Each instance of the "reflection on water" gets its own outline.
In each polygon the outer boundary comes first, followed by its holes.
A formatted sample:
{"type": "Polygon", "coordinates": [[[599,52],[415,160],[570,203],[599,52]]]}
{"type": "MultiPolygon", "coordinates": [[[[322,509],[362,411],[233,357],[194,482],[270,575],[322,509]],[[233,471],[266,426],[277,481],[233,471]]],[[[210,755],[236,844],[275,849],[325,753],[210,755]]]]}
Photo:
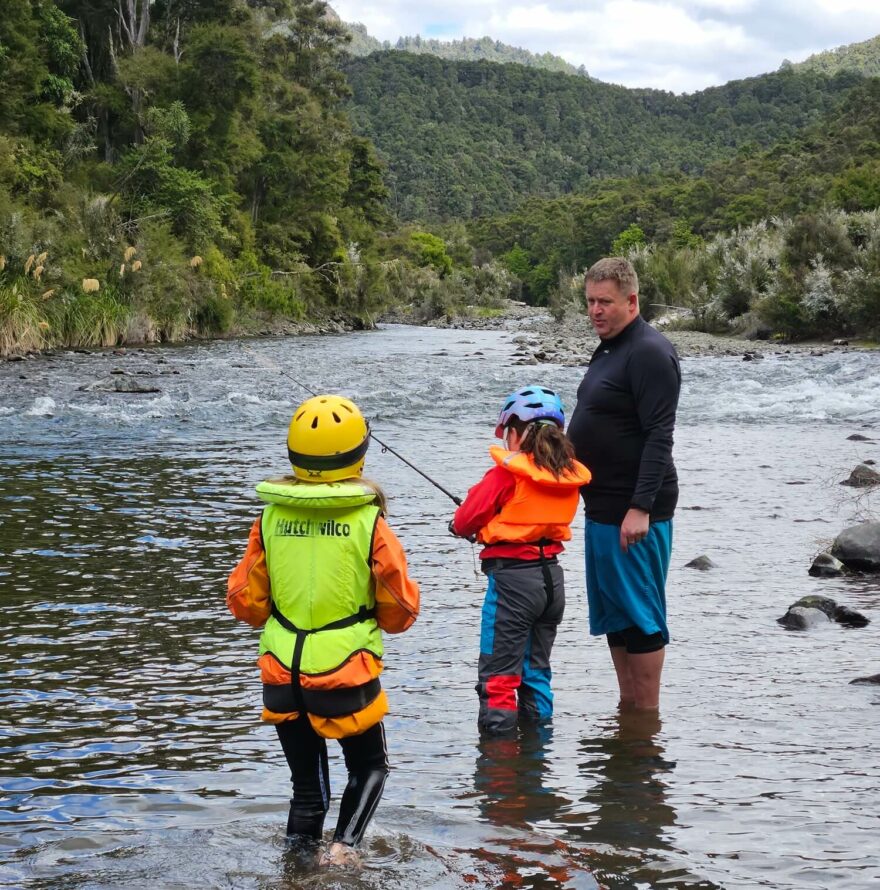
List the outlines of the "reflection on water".
{"type": "MultiPolygon", "coordinates": [[[[224,604],[225,580],[259,508],[252,485],[284,467],[285,426],[302,393],[253,357],[255,352],[301,379],[344,391],[365,407],[379,435],[458,495],[490,465],[486,451],[499,401],[518,384],[541,378],[572,402],[581,372],[559,367],[511,369],[511,339],[499,334],[393,328],[372,334],[286,340],[81,355],[0,366],[0,885],[37,888],[272,887],[596,887],[590,869],[607,888],[868,888],[880,881],[877,688],[848,686],[880,666],[880,578],[812,579],[805,570],[842,524],[880,513],[879,496],[838,486],[858,461],[880,458],[878,369],[872,356],[687,362],[676,449],[683,486],[669,586],[671,643],[664,672],[663,726],[643,726],[616,712],[617,690],[604,643],[587,638],[580,519],[564,556],[568,609],[554,648],[554,727],[497,741],[478,738],[474,684],[484,578],[475,577],[472,549],[445,533],[453,503],[389,455],[371,448],[367,470],[389,491],[390,517],[423,587],[423,613],[411,632],[386,638],[387,731],[392,772],[366,843],[366,867],[358,877],[319,873],[283,839],[290,777],[270,727],[260,725],[255,631],[231,621],[224,604]],[[786,633],[775,621],[797,597],[824,594],[867,614],[874,623],[860,631],[831,625],[806,634],[786,633]],[[133,397],[92,388],[119,373],[148,378],[161,393],[133,397]],[[695,573],[684,564],[705,552],[719,568],[695,573]]],[[[344,764],[331,758],[331,783],[344,784],[344,764]]]]}
{"type": "MultiPolygon", "coordinates": [[[[547,766],[547,758],[551,755],[553,735],[552,725],[519,727],[514,734],[497,737],[482,735],[479,741],[473,785],[480,814],[494,826],[517,829],[551,826],[556,822],[560,811],[568,805],[569,799],[555,790],[547,766]]],[[[505,838],[499,851],[488,845],[482,852],[487,861],[499,865],[502,886],[538,889],[596,887],[588,871],[590,859],[586,852],[549,835],[530,833],[505,838]]]]}
{"type": "Polygon", "coordinates": [[[622,709],[602,727],[599,735],[591,734],[583,738],[580,747],[579,767],[586,779],[592,783],[582,801],[586,818],[580,829],[587,843],[596,848],[592,861],[597,878],[608,887],[653,886],[712,888],[717,886],[678,869],[658,868],[655,863],[663,860],[663,851],[671,849],[669,830],[676,822],[675,810],[667,801],[667,787],[675,763],[666,759],[662,739],[662,721],[657,713],[622,709]],[[621,857],[620,846],[631,853],[621,857]]]}
{"type": "Polygon", "coordinates": [[[599,736],[591,735],[582,739],[579,766],[586,776],[597,780],[583,799],[591,816],[585,827],[588,839],[595,844],[615,844],[620,837],[627,837],[630,847],[651,851],[670,846],[664,839],[665,829],[675,823],[675,812],[666,801],[666,776],[676,765],[664,758],[664,750],[660,741],[661,719],[657,713],[622,709],[599,736]]]}

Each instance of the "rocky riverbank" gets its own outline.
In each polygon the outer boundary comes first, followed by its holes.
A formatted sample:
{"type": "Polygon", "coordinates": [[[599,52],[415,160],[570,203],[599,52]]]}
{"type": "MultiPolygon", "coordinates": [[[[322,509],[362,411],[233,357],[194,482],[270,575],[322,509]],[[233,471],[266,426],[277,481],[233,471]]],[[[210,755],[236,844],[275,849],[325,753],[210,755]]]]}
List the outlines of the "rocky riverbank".
{"type": "MultiPolygon", "coordinates": [[[[505,307],[494,314],[458,315],[421,323],[431,326],[457,328],[467,330],[486,329],[505,330],[518,333],[514,340],[517,346],[515,363],[525,365],[547,362],[569,366],[586,365],[598,342],[587,315],[570,312],[557,322],[545,308],[529,306],[510,300],[505,307]]],[[[806,354],[821,355],[835,350],[856,348],[843,343],[787,343],[770,340],[750,340],[740,337],[715,335],[696,331],[672,329],[669,325],[655,324],[670,339],[681,357],[720,356],[740,357],[746,361],[760,360],[771,354],[806,354]]],[[[404,312],[396,311],[384,316],[381,321],[414,324],[419,323],[404,312]]]]}

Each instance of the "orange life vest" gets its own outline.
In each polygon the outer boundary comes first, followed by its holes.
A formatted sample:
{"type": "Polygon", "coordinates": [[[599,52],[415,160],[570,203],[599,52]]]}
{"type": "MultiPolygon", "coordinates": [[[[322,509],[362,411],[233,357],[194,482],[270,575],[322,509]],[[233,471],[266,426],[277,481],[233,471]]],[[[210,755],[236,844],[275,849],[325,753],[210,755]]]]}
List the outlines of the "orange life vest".
{"type": "Polygon", "coordinates": [[[495,462],[511,471],[515,479],[514,495],[502,506],[501,511],[477,534],[478,541],[486,545],[500,542],[523,543],[536,543],[540,541],[566,541],[571,539],[570,525],[577,511],[580,487],[591,481],[591,473],[583,464],[574,461],[574,471],[557,478],[550,470],[536,467],[531,455],[520,452],[512,452],[494,445],[488,450],[495,462]]]}

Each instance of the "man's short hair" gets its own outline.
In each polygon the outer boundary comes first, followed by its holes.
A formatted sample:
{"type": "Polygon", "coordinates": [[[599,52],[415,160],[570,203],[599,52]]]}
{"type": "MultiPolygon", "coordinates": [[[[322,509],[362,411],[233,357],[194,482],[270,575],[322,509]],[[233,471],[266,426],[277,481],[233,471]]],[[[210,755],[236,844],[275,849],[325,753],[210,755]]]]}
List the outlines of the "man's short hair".
{"type": "Polygon", "coordinates": [[[591,282],[596,283],[603,281],[614,281],[621,292],[626,295],[633,293],[638,295],[639,285],[637,274],[631,263],[623,257],[605,257],[593,264],[585,275],[585,285],[591,282]]]}

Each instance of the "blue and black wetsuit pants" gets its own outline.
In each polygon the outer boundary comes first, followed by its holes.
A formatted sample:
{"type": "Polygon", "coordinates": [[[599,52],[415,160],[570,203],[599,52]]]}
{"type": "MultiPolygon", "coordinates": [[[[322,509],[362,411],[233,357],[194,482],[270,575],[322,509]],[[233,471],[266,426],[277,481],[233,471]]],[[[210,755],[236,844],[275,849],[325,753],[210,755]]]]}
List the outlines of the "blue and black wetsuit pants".
{"type": "Polygon", "coordinates": [[[563,572],[555,557],[540,560],[528,560],[497,558],[484,560],[483,570],[489,578],[482,614],[477,690],[479,698],[479,728],[490,733],[504,733],[514,729],[518,721],[538,723],[548,720],[553,714],[550,657],[558,626],[563,617],[565,602],[563,572]]]}

